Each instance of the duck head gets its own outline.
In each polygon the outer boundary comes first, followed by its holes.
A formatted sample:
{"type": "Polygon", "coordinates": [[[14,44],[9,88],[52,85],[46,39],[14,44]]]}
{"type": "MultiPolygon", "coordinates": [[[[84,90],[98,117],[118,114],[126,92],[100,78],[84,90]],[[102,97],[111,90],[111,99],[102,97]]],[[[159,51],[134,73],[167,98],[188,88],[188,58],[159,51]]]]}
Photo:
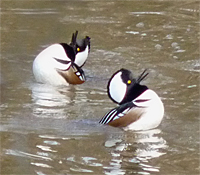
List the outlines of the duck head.
{"type": "Polygon", "coordinates": [[[148,89],[148,87],[143,85],[140,85],[140,83],[149,73],[145,72],[147,71],[145,69],[142,74],[141,74],[136,78],[134,78],[132,73],[128,70],[123,68],[113,74],[110,79],[107,86],[107,92],[110,99],[116,103],[121,104],[132,101],[133,100],[140,95],[146,90],[148,89]]]}
{"type": "Polygon", "coordinates": [[[88,36],[84,37],[86,38],[81,39],[77,39],[78,31],[76,31],[76,32],[72,34],[72,39],[70,45],[71,46],[74,48],[74,51],[76,55],[75,54],[75,58],[74,62],[77,66],[82,67],[85,63],[88,57],[90,50],[90,37],[88,36]]]}

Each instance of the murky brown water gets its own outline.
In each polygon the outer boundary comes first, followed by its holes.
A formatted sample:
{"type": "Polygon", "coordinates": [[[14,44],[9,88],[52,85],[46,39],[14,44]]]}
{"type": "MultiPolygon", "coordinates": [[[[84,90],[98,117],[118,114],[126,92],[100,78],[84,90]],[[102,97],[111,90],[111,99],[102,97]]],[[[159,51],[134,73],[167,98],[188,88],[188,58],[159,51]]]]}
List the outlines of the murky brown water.
{"type": "Polygon", "coordinates": [[[51,1],[39,0],[31,1],[1,0],[1,7],[1,126],[1,174],[36,174],[40,175],[59,174],[104,174],[111,175],[134,174],[199,174],[199,74],[200,70],[199,53],[199,1],[189,1],[78,1],[51,1]],[[108,110],[115,106],[107,96],[106,91],[107,80],[113,72],[122,67],[127,68],[138,74],[147,67],[151,73],[145,83],[160,95],[165,105],[165,116],[163,122],[157,129],[141,132],[125,132],[119,129],[106,126],[99,126],[98,121],[108,110]],[[87,82],[79,86],[71,86],[64,88],[57,88],[39,84],[35,82],[32,72],[32,63],[36,55],[45,47],[55,42],[69,42],[71,38],[71,33],[78,29],[80,36],[90,35],[91,39],[91,52],[88,60],[84,68],[87,78],[87,82]]]}

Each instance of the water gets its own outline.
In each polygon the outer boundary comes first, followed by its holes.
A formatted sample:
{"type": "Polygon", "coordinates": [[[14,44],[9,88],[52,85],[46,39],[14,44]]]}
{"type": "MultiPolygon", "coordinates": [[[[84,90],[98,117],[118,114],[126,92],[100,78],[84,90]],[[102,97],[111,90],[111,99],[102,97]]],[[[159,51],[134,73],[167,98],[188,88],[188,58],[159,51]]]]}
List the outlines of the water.
{"type": "Polygon", "coordinates": [[[135,174],[199,174],[199,74],[200,70],[199,53],[199,2],[195,1],[139,1],[38,1],[29,1],[1,0],[1,7],[1,137],[1,174],[35,174],[39,175],[56,174],[101,174],[112,175],[135,174]],[[122,67],[129,69],[138,75],[147,67],[150,73],[144,83],[157,92],[162,99],[165,106],[165,115],[161,125],[157,128],[149,131],[137,132],[125,132],[119,129],[106,126],[99,126],[98,122],[105,113],[115,106],[107,96],[106,91],[107,82],[112,73],[122,67]],[[88,81],[80,86],[58,87],[53,87],[35,82],[32,72],[32,63],[37,54],[48,45],[58,42],[70,42],[72,32],[79,29],[79,37],[91,36],[91,52],[84,69],[88,81]]]}

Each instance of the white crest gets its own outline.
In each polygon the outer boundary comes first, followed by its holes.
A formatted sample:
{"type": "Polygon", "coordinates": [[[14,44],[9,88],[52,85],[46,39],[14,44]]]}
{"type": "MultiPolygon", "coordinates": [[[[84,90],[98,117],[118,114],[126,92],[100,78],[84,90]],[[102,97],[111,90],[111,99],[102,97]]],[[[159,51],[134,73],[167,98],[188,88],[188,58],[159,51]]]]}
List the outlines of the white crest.
{"type": "Polygon", "coordinates": [[[111,98],[115,101],[119,103],[124,99],[127,89],[127,85],[123,82],[121,76],[122,72],[118,72],[118,73],[114,75],[110,82],[109,87],[109,93],[111,98]]]}
{"type": "Polygon", "coordinates": [[[75,57],[75,61],[74,61],[76,65],[78,65],[80,67],[84,64],[88,56],[89,50],[89,46],[87,45],[84,51],[80,52],[77,53],[75,57]]]}

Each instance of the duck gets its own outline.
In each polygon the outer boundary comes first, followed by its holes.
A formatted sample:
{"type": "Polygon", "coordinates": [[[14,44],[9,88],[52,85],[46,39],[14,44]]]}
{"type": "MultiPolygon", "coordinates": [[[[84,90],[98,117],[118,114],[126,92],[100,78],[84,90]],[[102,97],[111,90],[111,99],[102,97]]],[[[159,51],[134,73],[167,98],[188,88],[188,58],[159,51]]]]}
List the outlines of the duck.
{"type": "Polygon", "coordinates": [[[88,36],[82,39],[77,39],[78,31],[76,31],[76,32],[72,34],[72,38],[70,43],[69,44],[65,43],[56,43],[49,46],[40,52],[36,57],[33,62],[33,73],[35,78],[37,82],[42,83],[58,86],[63,85],[76,84],[80,84],[84,83],[86,79],[85,76],[84,72],[82,68],[86,61],[88,57],[90,50],[90,37],[88,36]]]}
{"type": "Polygon", "coordinates": [[[163,118],[164,114],[164,107],[163,103],[160,98],[155,91],[151,90],[145,85],[140,84],[142,80],[146,78],[148,73],[146,68],[139,76],[135,78],[130,70],[122,68],[114,73],[109,80],[107,86],[107,92],[109,97],[113,102],[118,104],[118,106],[114,108],[105,114],[103,118],[98,122],[101,124],[106,124],[114,127],[118,127],[124,129],[125,131],[130,130],[138,131],[149,130],[155,128],[159,126],[163,118]]]}

